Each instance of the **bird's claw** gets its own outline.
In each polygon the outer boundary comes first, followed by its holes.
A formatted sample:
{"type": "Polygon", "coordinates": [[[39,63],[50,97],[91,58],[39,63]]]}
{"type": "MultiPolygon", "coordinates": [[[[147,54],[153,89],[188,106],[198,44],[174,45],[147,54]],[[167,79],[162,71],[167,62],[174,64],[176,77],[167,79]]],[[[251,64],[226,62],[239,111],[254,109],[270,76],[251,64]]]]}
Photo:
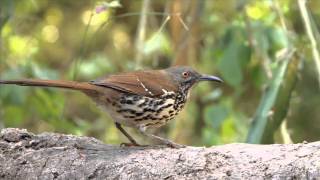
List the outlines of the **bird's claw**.
{"type": "Polygon", "coordinates": [[[172,142],[167,142],[166,145],[171,148],[177,148],[175,149],[184,148],[187,146],[179,144],[172,142]]]}
{"type": "Polygon", "coordinates": [[[121,142],[120,147],[137,147],[142,146],[142,145],[135,143],[122,143],[121,142]]]}

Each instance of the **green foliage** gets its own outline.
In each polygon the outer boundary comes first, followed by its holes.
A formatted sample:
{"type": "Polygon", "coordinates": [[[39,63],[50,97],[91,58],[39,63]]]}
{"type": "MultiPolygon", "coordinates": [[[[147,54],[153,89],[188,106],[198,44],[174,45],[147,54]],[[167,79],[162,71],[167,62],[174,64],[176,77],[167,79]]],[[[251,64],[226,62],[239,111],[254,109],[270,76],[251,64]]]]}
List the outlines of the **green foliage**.
{"type": "Polygon", "coordinates": [[[228,111],[228,107],[222,106],[224,105],[218,104],[220,105],[216,105],[208,106],[205,111],[205,119],[208,125],[214,129],[214,131],[218,131],[222,125],[222,124],[227,118],[229,113],[228,111]]]}
{"type": "Polygon", "coordinates": [[[157,32],[151,36],[145,43],[145,45],[143,51],[146,55],[150,55],[151,53],[160,52],[162,51],[165,52],[170,50],[170,45],[169,41],[164,34],[160,33],[161,32],[157,32]]]}
{"type": "Polygon", "coordinates": [[[286,56],[282,59],[278,59],[279,63],[274,71],[274,76],[269,85],[268,84],[268,88],[262,98],[255,115],[253,120],[253,124],[249,132],[247,142],[250,143],[260,143],[269,117],[273,117],[271,113],[273,113],[272,109],[276,100],[276,96],[277,97],[287,69],[287,67],[293,55],[292,51],[286,53],[286,56]]]}
{"type": "Polygon", "coordinates": [[[218,65],[219,70],[222,75],[223,79],[232,86],[237,87],[241,86],[241,84],[243,80],[243,70],[246,66],[250,60],[251,54],[251,49],[245,43],[245,36],[243,32],[244,29],[240,27],[232,27],[226,34],[224,39],[225,39],[224,45],[223,46],[224,52],[222,56],[218,65]]]}
{"type": "MultiPolygon", "coordinates": [[[[148,11],[145,27],[138,29],[143,1],[55,1],[45,0],[21,1],[1,0],[0,8],[0,79],[34,78],[51,79],[65,79],[86,81],[106,76],[107,74],[132,70],[137,67],[137,33],[144,32],[141,64],[145,69],[165,67],[176,63],[187,64],[206,74],[214,74],[222,77],[226,83],[220,84],[201,83],[194,88],[186,108],[176,119],[157,133],[165,136],[169,136],[177,142],[202,146],[246,141],[260,144],[261,139],[268,139],[268,143],[274,142],[273,135],[286,117],[293,141],[315,140],[320,136],[319,125],[320,115],[317,110],[320,100],[319,92],[315,85],[317,81],[312,57],[297,7],[296,2],[287,0],[259,1],[237,1],[233,0],[219,1],[191,1],[187,3],[183,1],[152,1],[148,11]],[[296,47],[298,55],[307,59],[300,73],[297,65],[295,71],[285,70],[290,60],[279,60],[277,55],[283,49],[292,49],[296,47]],[[174,5],[181,8],[176,12],[170,12],[175,10],[174,5]],[[286,29],[282,23],[284,19],[286,29]]],[[[0,127],[21,127],[36,132],[52,131],[82,135],[94,136],[110,143],[118,143],[126,140],[114,127],[111,119],[97,108],[89,99],[79,93],[56,89],[11,86],[7,85],[0,85],[0,127]]],[[[307,4],[310,10],[313,29],[317,31],[319,5],[318,1],[311,1],[307,4]]]]}

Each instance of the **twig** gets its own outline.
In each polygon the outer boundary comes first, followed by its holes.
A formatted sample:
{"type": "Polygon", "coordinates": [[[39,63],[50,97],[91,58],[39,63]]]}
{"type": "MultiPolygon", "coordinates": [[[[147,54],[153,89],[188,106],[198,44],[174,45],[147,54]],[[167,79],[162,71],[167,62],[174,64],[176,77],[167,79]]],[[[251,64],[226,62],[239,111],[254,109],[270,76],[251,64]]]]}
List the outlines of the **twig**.
{"type": "Polygon", "coordinates": [[[77,79],[78,72],[78,68],[81,63],[81,59],[85,52],[86,47],[85,46],[85,42],[87,38],[90,24],[91,24],[92,19],[94,15],[94,11],[92,9],[91,12],[88,22],[88,23],[85,29],[83,36],[82,35],[81,45],[78,58],[75,60],[73,68],[73,75],[72,79],[75,80],[77,79]]]}
{"type": "Polygon", "coordinates": [[[180,13],[176,14],[176,15],[178,19],[185,29],[185,30],[189,31],[189,27],[187,25],[181,17],[181,14],[180,13]]]}
{"type": "Polygon", "coordinates": [[[258,57],[262,59],[262,65],[263,69],[265,72],[268,79],[272,79],[273,76],[272,71],[270,67],[271,61],[269,57],[265,51],[258,45],[256,39],[254,38],[254,34],[249,17],[247,16],[245,12],[243,13],[244,17],[245,23],[248,36],[248,41],[249,45],[255,52],[258,57]]]}
{"type": "Polygon", "coordinates": [[[163,23],[161,25],[158,31],[157,30],[157,34],[161,33],[165,26],[171,18],[171,17],[169,14],[165,19],[163,23]]]}
{"type": "Polygon", "coordinates": [[[280,20],[281,25],[283,29],[287,34],[288,30],[285,20],[285,19],[281,10],[280,9],[278,0],[274,0],[276,1],[273,1],[272,5],[276,13],[280,20]]]}
{"type": "Polygon", "coordinates": [[[143,58],[143,52],[144,42],[146,34],[147,15],[147,14],[150,2],[150,0],[144,0],[143,2],[141,15],[140,18],[137,33],[136,44],[135,42],[136,48],[136,55],[135,59],[136,61],[136,66],[137,68],[141,67],[143,58]]]}
{"type": "Polygon", "coordinates": [[[293,142],[290,136],[290,132],[289,134],[287,124],[287,119],[283,119],[285,120],[281,123],[280,130],[284,145],[285,144],[292,144],[293,142]]]}
{"type": "MultiPolygon", "coordinates": [[[[108,18],[108,19],[99,26],[92,37],[96,37],[99,32],[108,25],[110,24],[111,20],[114,20],[124,18],[135,16],[141,15],[143,13],[139,12],[131,12],[129,13],[125,13],[108,18]]],[[[172,13],[156,12],[146,12],[145,15],[162,16],[163,16],[167,19],[169,15],[170,18],[178,13],[172,13]]],[[[91,40],[92,42],[92,39],[91,40]]]]}
{"type": "Polygon", "coordinates": [[[319,88],[320,86],[320,56],[317,47],[317,43],[315,39],[315,37],[312,30],[310,22],[310,18],[306,8],[306,0],[297,0],[298,2],[299,7],[300,11],[305,27],[306,31],[311,43],[312,49],[312,51],[314,59],[318,73],[318,74],[319,88]]]}
{"type": "Polygon", "coordinates": [[[248,144],[249,143],[260,143],[263,137],[264,132],[267,125],[269,116],[271,111],[271,115],[273,111],[272,108],[277,99],[276,99],[279,93],[279,90],[285,76],[286,70],[291,58],[293,57],[295,50],[291,49],[286,49],[286,52],[280,57],[279,55],[277,63],[278,62],[279,63],[278,67],[275,72],[272,80],[268,88],[264,94],[261,100],[257,110],[253,118],[252,125],[251,125],[247,139],[248,144]]]}

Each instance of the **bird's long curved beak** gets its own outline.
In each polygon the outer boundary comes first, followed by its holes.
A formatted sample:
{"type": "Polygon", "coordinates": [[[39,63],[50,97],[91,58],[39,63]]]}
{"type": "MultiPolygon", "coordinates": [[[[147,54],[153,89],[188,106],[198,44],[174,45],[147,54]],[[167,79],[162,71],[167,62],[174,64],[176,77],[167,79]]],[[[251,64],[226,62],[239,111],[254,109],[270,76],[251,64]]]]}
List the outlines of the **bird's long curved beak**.
{"type": "Polygon", "coordinates": [[[221,83],[224,81],[220,78],[216,76],[208,75],[204,75],[206,74],[202,75],[201,76],[199,79],[199,81],[215,81],[221,83]]]}

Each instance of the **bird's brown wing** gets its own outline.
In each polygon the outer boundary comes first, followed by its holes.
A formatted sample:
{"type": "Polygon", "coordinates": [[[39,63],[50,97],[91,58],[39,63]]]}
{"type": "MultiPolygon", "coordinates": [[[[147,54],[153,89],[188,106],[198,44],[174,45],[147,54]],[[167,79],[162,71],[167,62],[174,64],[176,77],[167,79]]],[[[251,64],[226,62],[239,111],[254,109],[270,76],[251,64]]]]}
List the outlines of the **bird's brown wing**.
{"type": "Polygon", "coordinates": [[[150,97],[154,97],[162,95],[165,91],[172,91],[176,92],[178,89],[178,87],[162,69],[157,71],[139,71],[120,74],[115,75],[111,75],[104,79],[92,81],[89,83],[99,86],[107,87],[121,91],[144,96],[150,97]]]}

